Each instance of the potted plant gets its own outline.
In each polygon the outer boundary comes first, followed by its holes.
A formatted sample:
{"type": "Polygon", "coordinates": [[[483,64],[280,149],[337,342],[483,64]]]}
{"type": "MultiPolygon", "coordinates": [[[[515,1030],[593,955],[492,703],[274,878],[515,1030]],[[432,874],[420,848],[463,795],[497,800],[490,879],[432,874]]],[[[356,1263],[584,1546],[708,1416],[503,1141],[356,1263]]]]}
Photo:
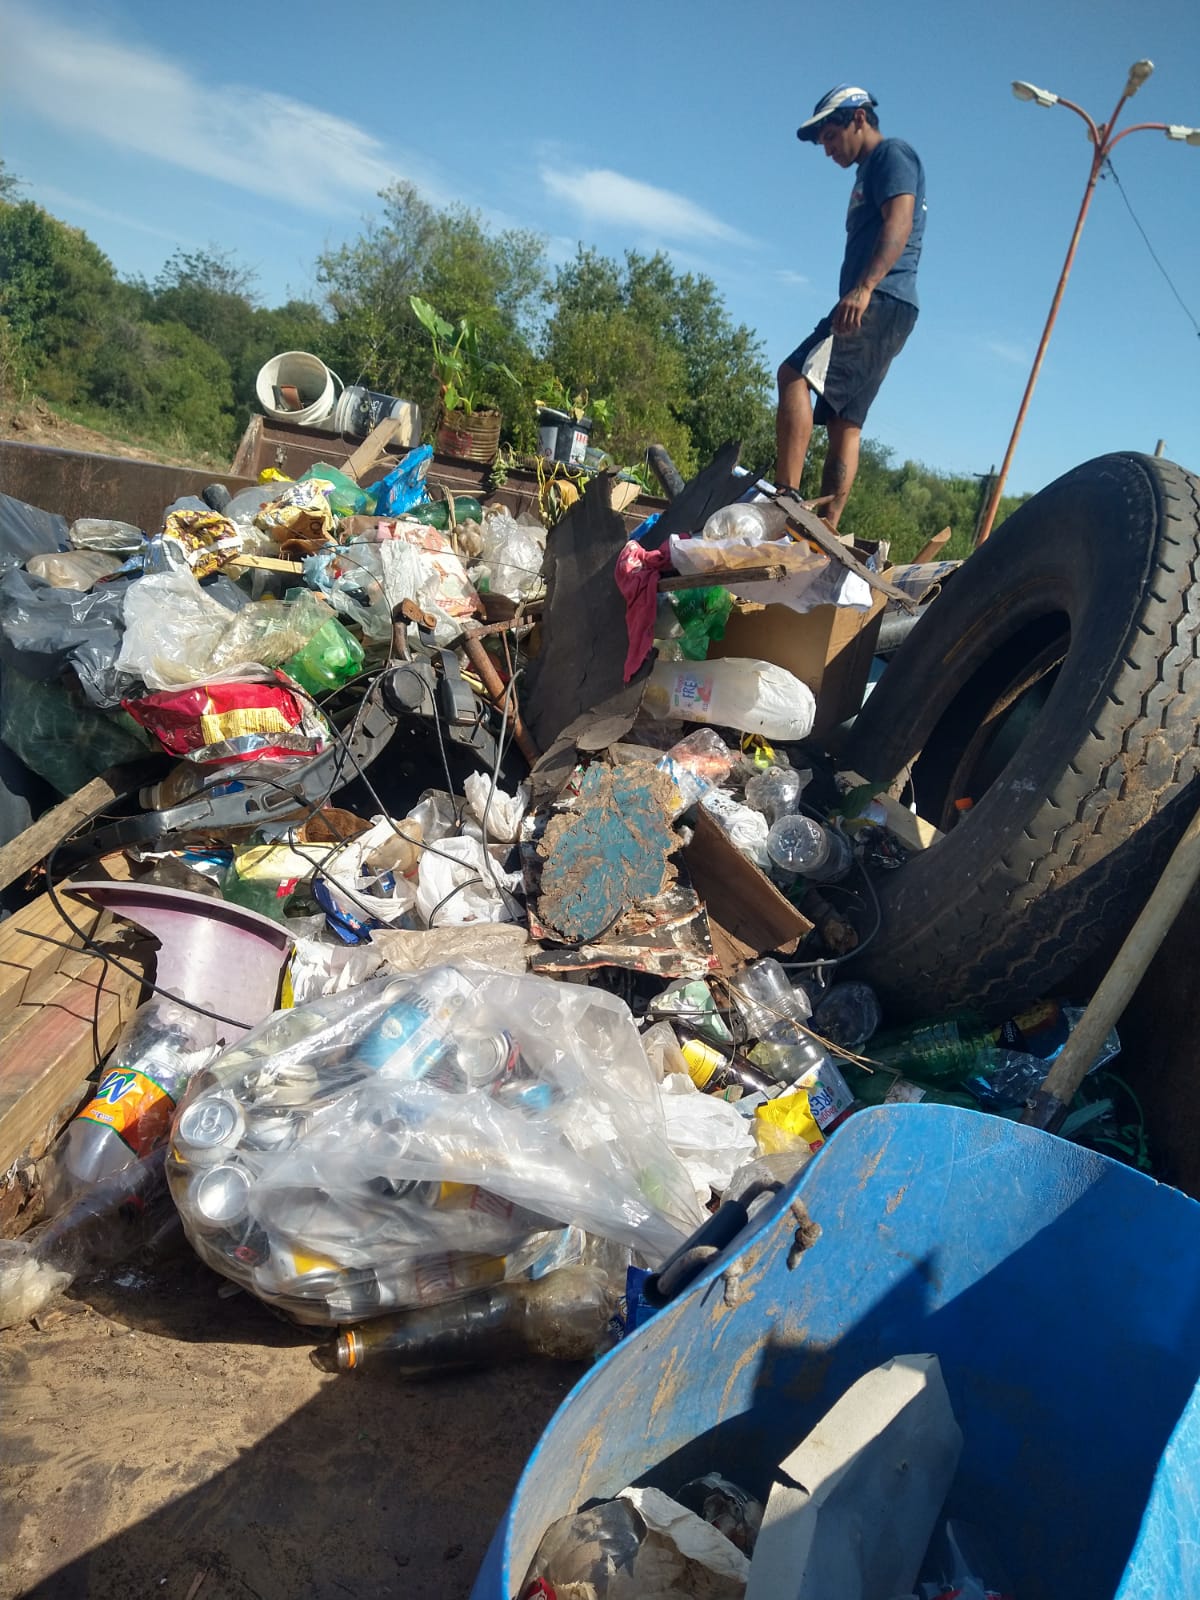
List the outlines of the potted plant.
{"type": "Polygon", "coordinates": [[[499,440],[501,413],[492,402],[490,382],[497,378],[516,384],[516,377],[506,365],[485,359],[480,352],[477,325],[465,316],[454,325],[441,317],[429,303],[415,295],[410,297],[410,305],[419,323],[430,334],[433,356],[433,372],[440,386],[440,406],[436,435],[436,447],[444,454],[489,463],[495,458],[499,440]]]}
{"type": "Polygon", "coordinates": [[[587,389],[583,387],[572,393],[560,379],[552,375],[539,386],[539,397],[535,402],[538,409],[539,455],[546,459],[559,461],[572,466],[582,466],[594,424],[606,427],[610,421],[611,409],[608,401],[602,398],[590,401],[587,389]]]}

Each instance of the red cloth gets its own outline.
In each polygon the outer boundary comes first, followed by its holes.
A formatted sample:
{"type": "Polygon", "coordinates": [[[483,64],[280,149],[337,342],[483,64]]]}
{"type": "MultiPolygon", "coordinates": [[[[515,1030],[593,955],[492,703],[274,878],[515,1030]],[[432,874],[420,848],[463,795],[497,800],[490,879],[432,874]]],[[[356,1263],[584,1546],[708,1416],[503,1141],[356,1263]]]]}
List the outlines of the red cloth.
{"type": "Polygon", "coordinates": [[[616,566],[616,583],[626,602],[626,619],[629,644],[624,669],[624,681],[628,684],[652,650],[657,609],[657,595],[659,576],[670,564],[669,549],[665,546],[649,551],[636,541],[630,540],[618,556],[616,566]]]}

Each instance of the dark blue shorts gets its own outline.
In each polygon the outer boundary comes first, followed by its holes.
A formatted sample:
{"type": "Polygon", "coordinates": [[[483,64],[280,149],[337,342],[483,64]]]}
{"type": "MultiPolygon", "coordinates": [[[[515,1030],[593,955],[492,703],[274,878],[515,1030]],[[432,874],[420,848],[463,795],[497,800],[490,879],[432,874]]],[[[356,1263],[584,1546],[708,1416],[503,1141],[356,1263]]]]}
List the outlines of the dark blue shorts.
{"type": "Polygon", "coordinates": [[[814,422],[825,426],[833,417],[861,427],[892,361],[905,343],[917,319],[917,307],[887,295],[875,293],[868,304],[859,331],[850,335],[833,334],[831,316],[825,316],[806,340],[786,359],[786,364],[801,374],[818,396],[814,408],[814,422]]]}

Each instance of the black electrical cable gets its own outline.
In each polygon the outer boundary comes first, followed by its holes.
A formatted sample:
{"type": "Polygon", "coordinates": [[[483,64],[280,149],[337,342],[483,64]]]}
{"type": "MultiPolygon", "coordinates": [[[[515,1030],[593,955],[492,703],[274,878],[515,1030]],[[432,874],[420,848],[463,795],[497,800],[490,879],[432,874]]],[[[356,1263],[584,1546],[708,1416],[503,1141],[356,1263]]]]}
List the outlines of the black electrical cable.
{"type": "Polygon", "coordinates": [[[1167,270],[1156,253],[1144,228],[1136,214],[1110,158],[1106,162],[1107,171],[1113,179],[1130,215],[1144,242],[1152,259],[1162,275],[1176,300],[1190,321],[1198,336],[1200,336],[1200,324],[1180,294],[1167,270]]]}

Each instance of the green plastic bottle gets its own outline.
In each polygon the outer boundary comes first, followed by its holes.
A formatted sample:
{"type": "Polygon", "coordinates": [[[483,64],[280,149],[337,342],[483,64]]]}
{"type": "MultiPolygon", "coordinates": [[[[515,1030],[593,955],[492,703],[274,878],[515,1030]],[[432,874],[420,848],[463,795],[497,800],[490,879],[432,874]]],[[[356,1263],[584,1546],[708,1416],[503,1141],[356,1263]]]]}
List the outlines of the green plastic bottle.
{"type": "Polygon", "coordinates": [[[997,1061],[996,1029],[989,1029],[979,1016],[965,1013],[918,1023],[876,1034],[863,1052],[872,1062],[924,1084],[955,1085],[976,1073],[986,1073],[997,1061]]]}
{"type": "Polygon", "coordinates": [[[364,652],[362,645],[347,631],[336,617],[330,617],[310,639],[307,644],[284,664],[283,670],[313,696],[326,694],[356,676],[363,666],[364,652]]]}
{"type": "MultiPolygon", "coordinates": [[[[443,499],[419,505],[403,513],[404,519],[432,526],[440,531],[446,531],[449,525],[449,516],[447,500],[443,499]]],[[[457,524],[469,521],[483,522],[483,506],[476,498],[467,496],[456,496],[454,500],[455,520],[457,524]]]]}
{"type": "Polygon", "coordinates": [[[953,1105],[976,1110],[980,1109],[979,1102],[968,1094],[951,1089],[925,1086],[887,1069],[872,1072],[843,1060],[841,1069],[847,1084],[861,1106],[873,1106],[889,1103],[923,1102],[953,1105]]]}

